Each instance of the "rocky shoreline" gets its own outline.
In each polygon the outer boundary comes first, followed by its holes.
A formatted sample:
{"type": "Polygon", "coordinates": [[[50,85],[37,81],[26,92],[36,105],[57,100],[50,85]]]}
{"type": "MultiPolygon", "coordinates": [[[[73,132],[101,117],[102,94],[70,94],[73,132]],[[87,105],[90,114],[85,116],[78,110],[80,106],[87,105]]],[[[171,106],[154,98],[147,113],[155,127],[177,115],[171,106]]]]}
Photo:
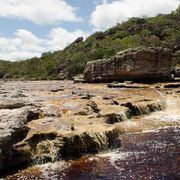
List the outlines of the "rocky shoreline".
{"type": "Polygon", "coordinates": [[[174,98],[179,97],[178,82],[174,83],[142,84],[136,84],[127,82],[123,83],[106,84],[102,83],[98,84],[93,84],[83,83],[75,84],[71,81],[40,81],[28,82],[13,81],[9,82],[1,82],[0,87],[0,167],[1,170],[18,164],[25,161],[33,161],[39,163],[43,163],[49,161],[53,162],[63,158],[73,157],[84,153],[95,152],[112,147],[120,142],[117,138],[119,134],[134,131],[140,131],[157,127],[151,122],[146,122],[143,129],[126,126],[126,122],[129,121],[139,123],[134,117],[145,115],[158,111],[164,111],[167,107],[167,98],[170,97],[174,98]]]}

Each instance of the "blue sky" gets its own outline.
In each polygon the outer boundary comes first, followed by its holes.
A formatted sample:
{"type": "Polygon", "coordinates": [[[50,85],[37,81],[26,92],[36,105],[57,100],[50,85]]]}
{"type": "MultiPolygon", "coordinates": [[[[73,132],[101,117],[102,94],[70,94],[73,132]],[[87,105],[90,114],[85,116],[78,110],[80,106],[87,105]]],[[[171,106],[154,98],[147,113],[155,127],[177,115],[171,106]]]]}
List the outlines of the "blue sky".
{"type": "Polygon", "coordinates": [[[27,58],[40,57],[43,52],[61,50],[69,43],[73,42],[77,38],[81,36],[85,38],[92,34],[93,32],[102,30],[103,31],[131,17],[150,16],[154,16],[160,13],[166,14],[176,9],[180,5],[180,0],[107,0],[0,0],[0,59],[13,61],[22,60],[26,60],[27,58]]]}

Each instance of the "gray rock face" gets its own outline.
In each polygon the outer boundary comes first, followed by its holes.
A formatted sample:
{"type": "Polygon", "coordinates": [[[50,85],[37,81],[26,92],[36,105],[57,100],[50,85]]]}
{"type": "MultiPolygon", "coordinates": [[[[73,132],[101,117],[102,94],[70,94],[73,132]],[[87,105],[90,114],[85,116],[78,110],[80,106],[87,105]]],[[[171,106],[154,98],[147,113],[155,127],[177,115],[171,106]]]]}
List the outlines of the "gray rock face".
{"type": "Polygon", "coordinates": [[[133,81],[138,82],[161,81],[167,81],[171,80],[171,69],[172,59],[170,51],[168,49],[156,48],[148,48],[138,47],[140,48],[129,49],[120,52],[114,57],[107,59],[102,59],[88,62],[85,68],[84,73],[84,78],[86,82],[101,82],[122,81],[133,81]]]}
{"type": "Polygon", "coordinates": [[[24,161],[24,159],[18,152],[14,150],[13,145],[19,141],[20,141],[25,138],[28,132],[28,127],[26,127],[26,123],[31,120],[34,119],[38,118],[40,111],[36,111],[38,110],[34,108],[30,107],[24,107],[16,109],[9,110],[9,109],[4,110],[0,110],[0,169],[1,169],[12,166],[24,161]]]}
{"type": "Polygon", "coordinates": [[[180,67],[174,67],[171,73],[174,74],[174,77],[180,77],[180,67]]]}
{"type": "Polygon", "coordinates": [[[29,130],[29,128],[25,125],[30,121],[38,118],[41,111],[42,110],[38,109],[37,104],[33,104],[33,99],[27,95],[23,93],[15,91],[14,90],[4,86],[2,86],[0,90],[0,169],[3,169],[15,165],[24,161],[25,160],[23,156],[17,151],[14,149],[13,145],[25,138],[29,130]]]}

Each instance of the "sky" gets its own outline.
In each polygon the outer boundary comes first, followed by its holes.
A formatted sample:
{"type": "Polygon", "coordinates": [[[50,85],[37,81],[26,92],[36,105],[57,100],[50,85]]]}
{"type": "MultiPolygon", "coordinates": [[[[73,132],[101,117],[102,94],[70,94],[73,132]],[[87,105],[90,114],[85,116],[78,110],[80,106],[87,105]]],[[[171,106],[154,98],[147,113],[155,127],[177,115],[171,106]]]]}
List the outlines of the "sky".
{"type": "Polygon", "coordinates": [[[160,13],[167,14],[176,9],[180,5],[180,0],[0,0],[0,60],[19,61],[34,57],[40,57],[43,52],[62,50],[70,43],[71,43],[79,37],[84,37],[85,40],[90,35],[97,31],[104,31],[114,26],[118,23],[125,21],[132,17],[155,16],[160,13]]]}

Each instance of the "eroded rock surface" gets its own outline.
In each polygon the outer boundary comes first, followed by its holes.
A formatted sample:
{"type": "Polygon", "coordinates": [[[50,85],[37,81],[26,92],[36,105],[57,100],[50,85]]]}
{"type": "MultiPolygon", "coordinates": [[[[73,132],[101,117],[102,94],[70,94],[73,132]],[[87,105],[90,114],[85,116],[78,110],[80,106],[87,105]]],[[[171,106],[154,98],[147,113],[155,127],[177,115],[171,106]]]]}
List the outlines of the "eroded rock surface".
{"type": "Polygon", "coordinates": [[[93,61],[89,61],[86,66],[84,72],[84,78],[86,82],[105,82],[120,81],[120,82],[129,80],[139,82],[147,82],[151,81],[155,82],[160,81],[167,81],[171,80],[171,64],[172,59],[170,51],[168,49],[156,48],[147,48],[139,47],[141,48],[128,49],[124,51],[118,52],[117,56],[107,59],[102,59],[93,61]]]}
{"type": "Polygon", "coordinates": [[[86,152],[97,151],[108,148],[118,143],[117,138],[120,133],[127,131],[126,124],[131,118],[133,123],[133,116],[146,115],[153,112],[165,110],[167,105],[166,100],[167,96],[173,96],[175,92],[178,93],[177,88],[170,89],[164,88],[165,84],[145,85],[139,84],[125,83],[133,87],[129,88],[125,86],[121,87],[113,87],[109,88],[106,84],[75,84],[71,81],[37,81],[32,82],[9,82],[2,84],[0,90],[1,94],[0,125],[0,169],[15,165],[21,162],[31,160],[38,163],[50,161],[56,161],[60,158],[64,158],[86,152]],[[19,105],[12,105],[18,102],[23,104],[19,105]],[[155,88],[158,85],[159,89],[155,88]],[[167,91],[172,93],[167,93],[167,91]]]}
{"type": "Polygon", "coordinates": [[[17,90],[16,88],[12,88],[12,86],[6,86],[6,84],[5,84],[1,86],[0,97],[0,169],[12,166],[22,162],[27,159],[23,158],[19,152],[14,149],[13,145],[18,142],[22,140],[27,136],[29,129],[26,125],[28,122],[34,119],[38,119],[41,112],[41,111],[38,107],[38,103],[33,100],[30,96],[17,90]]]}

